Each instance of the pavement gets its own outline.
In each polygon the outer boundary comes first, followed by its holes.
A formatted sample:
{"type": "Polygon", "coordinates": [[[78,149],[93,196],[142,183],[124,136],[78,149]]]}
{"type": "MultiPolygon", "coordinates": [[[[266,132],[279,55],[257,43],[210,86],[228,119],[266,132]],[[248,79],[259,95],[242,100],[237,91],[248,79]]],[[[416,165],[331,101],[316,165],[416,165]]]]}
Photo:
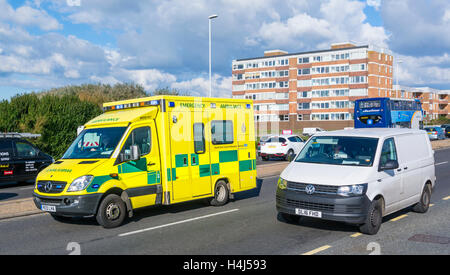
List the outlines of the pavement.
{"type": "MultiPolygon", "coordinates": [[[[435,152],[437,184],[432,196],[432,206],[426,214],[418,214],[407,209],[386,217],[378,234],[374,236],[361,235],[356,227],[340,223],[304,217],[299,224],[286,223],[276,212],[274,197],[278,175],[259,177],[257,189],[237,194],[234,200],[222,207],[206,206],[198,201],[168,206],[148,208],[139,211],[121,227],[112,229],[105,229],[97,225],[94,219],[75,219],[65,222],[54,221],[48,213],[0,220],[0,254],[68,254],[76,252],[82,254],[127,254],[190,255],[276,255],[343,254],[450,254],[449,236],[450,216],[450,148],[435,152]]],[[[271,169],[274,173],[280,167],[273,165],[271,169]]],[[[264,172],[268,171],[269,166],[263,168],[264,172]]]]}

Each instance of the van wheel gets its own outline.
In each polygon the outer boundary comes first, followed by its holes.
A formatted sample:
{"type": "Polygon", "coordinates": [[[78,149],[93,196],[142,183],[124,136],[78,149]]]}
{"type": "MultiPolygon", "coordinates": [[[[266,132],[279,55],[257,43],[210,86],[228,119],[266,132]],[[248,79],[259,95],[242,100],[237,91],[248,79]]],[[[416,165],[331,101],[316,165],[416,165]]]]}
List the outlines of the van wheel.
{"type": "Polygon", "coordinates": [[[292,224],[296,224],[299,223],[301,216],[289,214],[288,213],[284,213],[280,212],[281,217],[287,222],[292,224]]]}
{"type": "Polygon", "coordinates": [[[413,211],[419,213],[425,213],[428,211],[431,199],[431,186],[430,184],[426,184],[424,188],[419,202],[413,206],[413,211]]]}
{"type": "Polygon", "coordinates": [[[365,223],[359,227],[360,231],[365,234],[372,235],[376,235],[379,230],[381,226],[382,220],[382,205],[380,200],[374,200],[369,207],[365,223]]]}
{"type": "Polygon", "coordinates": [[[229,198],[229,190],[225,181],[221,180],[217,182],[214,191],[214,197],[215,198],[211,199],[210,204],[213,206],[220,206],[224,205],[228,202],[229,198]]]}
{"type": "Polygon", "coordinates": [[[121,225],[125,218],[127,213],[125,204],[119,195],[111,194],[104,198],[100,204],[96,217],[97,222],[105,228],[112,228],[117,227],[121,225]]]}

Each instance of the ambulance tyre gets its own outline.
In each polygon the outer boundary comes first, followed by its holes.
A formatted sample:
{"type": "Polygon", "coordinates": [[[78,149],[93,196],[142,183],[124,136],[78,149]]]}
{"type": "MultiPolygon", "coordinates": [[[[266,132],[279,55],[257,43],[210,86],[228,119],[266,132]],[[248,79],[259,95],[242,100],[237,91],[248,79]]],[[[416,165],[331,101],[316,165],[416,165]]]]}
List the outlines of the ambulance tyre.
{"type": "Polygon", "coordinates": [[[123,222],[127,214],[125,202],[122,200],[120,196],[113,194],[109,194],[100,203],[96,217],[98,223],[105,228],[114,228],[120,226],[123,222]]]}
{"type": "Polygon", "coordinates": [[[214,198],[211,199],[210,204],[213,206],[220,206],[224,205],[228,202],[229,198],[229,190],[225,181],[221,180],[216,183],[214,191],[214,198]]]}

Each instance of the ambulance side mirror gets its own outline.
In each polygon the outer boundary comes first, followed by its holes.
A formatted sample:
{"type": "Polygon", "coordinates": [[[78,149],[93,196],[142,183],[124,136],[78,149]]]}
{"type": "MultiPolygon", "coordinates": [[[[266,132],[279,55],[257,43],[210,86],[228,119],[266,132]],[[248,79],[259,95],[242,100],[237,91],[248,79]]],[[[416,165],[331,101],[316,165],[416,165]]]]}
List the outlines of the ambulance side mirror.
{"type": "Polygon", "coordinates": [[[136,161],[140,159],[140,151],[139,146],[135,145],[132,145],[130,148],[130,161],[136,161]]]}

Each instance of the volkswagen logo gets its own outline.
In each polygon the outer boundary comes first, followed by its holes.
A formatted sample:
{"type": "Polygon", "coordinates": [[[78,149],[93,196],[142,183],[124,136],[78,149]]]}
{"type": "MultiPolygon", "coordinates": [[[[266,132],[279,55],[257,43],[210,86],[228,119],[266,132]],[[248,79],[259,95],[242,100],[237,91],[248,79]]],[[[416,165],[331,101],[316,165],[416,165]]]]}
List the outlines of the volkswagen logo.
{"type": "Polygon", "coordinates": [[[312,195],[315,191],[315,187],[312,185],[307,185],[305,188],[305,192],[310,195],[312,195]]]}
{"type": "Polygon", "coordinates": [[[52,184],[51,182],[47,182],[44,186],[45,193],[46,191],[47,193],[51,191],[52,189],[52,184]]]}

